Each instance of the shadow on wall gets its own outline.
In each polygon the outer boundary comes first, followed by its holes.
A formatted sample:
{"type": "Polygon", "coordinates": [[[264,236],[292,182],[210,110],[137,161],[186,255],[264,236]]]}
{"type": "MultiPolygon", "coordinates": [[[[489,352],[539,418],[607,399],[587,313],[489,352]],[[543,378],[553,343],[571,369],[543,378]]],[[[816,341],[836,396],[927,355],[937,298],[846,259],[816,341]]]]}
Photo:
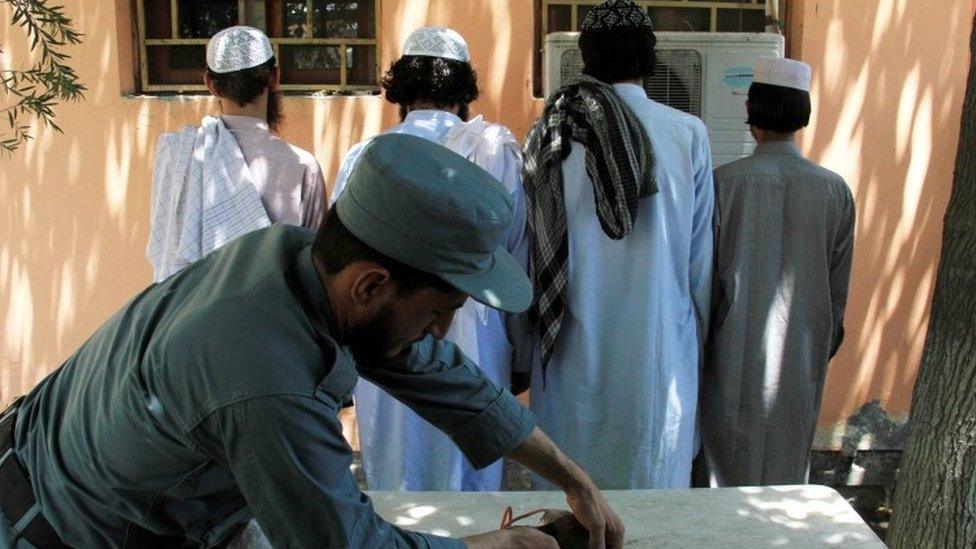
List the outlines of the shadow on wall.
{"type": "MultiPolygon", "coordinates": [[[[533,0],[467,0],[461,3],[454,0],[400,0],[384,11],[382,56],[386,61],[385,69],[393,59],[399,56],[402,43],[414,29],[427,25],[448,26],[460,32],[469,44],[473,65],[478,73],[480,96],[473,106],[472,115],[483,114],[487,120],[504,124],[521,140],[541,110],[541,102],[532,98],[532,65],[534,42],[533,0]]],[[[384,118],[384,128],[398,122],[394,110],[384,118]]]]}
{"type": "MultiPolygon", "coordinates": [[[[845,176],[856,194],[859,216],[847,341],[829,375],[823,423],[838,423],[864,403],[880,397],[886,411],[905,414],[922,348],[958,134],[972,2],[945,3],[930,0],[930,9],[909,9],[909,0],[885,0],[870,3],[835,0],[804,0],[799,4],[804,27],[799,56],[815,65],[815,122],[803,135],[804,149],[815,159],[845,176]]],[[[144,252],[148,231],[151,166],[157,135],[194,123],[217,107],[211,99],[122,97],[119,73],[127,55],[126,33],[105,32],[129,16],[129,1],[78,0],[67,7],[87,41],[69,52],[89,92],[83,103],[62,105],[56,113],[65,135],[34,127],[37,139],[14,156],[0,159],[0,403],[26,391],[67,357],[100,323],[151,280],[144,252]]],[[[425,23],[453,26],[468,38],[484,93],[472,109],[524,136],[541,105],[531,98],[532,0],[384,0],[380,67],[388,67],[409,32],[425,23]]],[[[396,110],[379,97],[288,98],[283,137],[315,153],[330,185],[343,154],[351,145],[397,122],[396,110]]],[[[25,55],[26,47],[7,26],[9,7],[3,6],[4,48],[0,63],[7,68],[25,55]]]]}
{"type": "MultiPolygon", "coordinates": [[[[151,270],[144,254],[148,234],[151,173],[156,141],[161,133],[198,123],[201,117],[216,111],[217,103],[208,97],[135,97],[122,95],[132,77],[126,71],[131,64],[130,21],[133,1],[77,0],[65,8],[85,37],[84,44],[70,49],[71,61],[90,91],[82,103],[59,105],[56,115],[64,135],[34,126],[35,140],[11,157],[0,159],[0,407],[29,390],[70,355],[104,320],[151,281],[151,270]]],[[[472,110],[509,126],[519,135],[527,131],[537,108],[530,95],[532,18],[515,18],[516,14],[531,13],[532,0],[508,0],[512,9],[501,9],[497,0],[384,0],[380,68],[387,68],[410,31],[425,24],[454,26],[471,41],[475,66],[479,71],[483,94],[472,110]]],[[[397,122],[396,109],[380,97],[288,97],[285,102],[285,120],[282,137],[313,152],[321,164],[329,187],[347,148],[397,122]]],[[[23,65],[28,44],[17,40],[19,33],[9,28],[10,8],[5,4],[0,11],[3,38],[2,69],[23,65]]]]}
{"type": "Polygon", "coordinates": [[[862,404],[880,397],[889,413],[906,415],[923,347],[941,240],[942,220],[950,191],[960,123],[962,95],[965,85],[972,2],[912,2],[901,0],[874,2],[848,2],[840,0],[803,0],[803,49],[795,54],[814,65],[814,121],[801,138],[809,157],[842,174],[851,186],[857,202],[858,219],[850,299],[846,316],[847,339],[829,374],[821,423],[841,423],[862,404]]]}

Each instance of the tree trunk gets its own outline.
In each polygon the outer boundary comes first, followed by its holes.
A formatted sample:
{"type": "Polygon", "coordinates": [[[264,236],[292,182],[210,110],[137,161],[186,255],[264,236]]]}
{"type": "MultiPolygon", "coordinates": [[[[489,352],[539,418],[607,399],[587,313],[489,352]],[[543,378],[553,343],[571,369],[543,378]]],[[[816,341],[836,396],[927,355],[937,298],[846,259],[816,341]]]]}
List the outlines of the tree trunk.
{"type": "Polygon", "coordinates": [[[976,79],[976,23],[974,19],[969,78],[965,98],[954,183],[944,223],[943,244],[930,321],[920,373],[915,386],[909,427],[910,432],[901,464],[894,500],[894,512],[887,542],[894,548],[976,548],[976,79]]]}

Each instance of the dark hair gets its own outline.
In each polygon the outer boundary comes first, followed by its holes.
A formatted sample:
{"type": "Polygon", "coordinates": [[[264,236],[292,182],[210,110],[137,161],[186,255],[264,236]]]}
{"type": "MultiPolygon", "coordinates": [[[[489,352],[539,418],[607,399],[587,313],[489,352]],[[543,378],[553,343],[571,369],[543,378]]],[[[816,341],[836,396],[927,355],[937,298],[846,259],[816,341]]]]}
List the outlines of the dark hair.
{"type": "Polygon", "coordinates": [[[584,64],[583,73],[606,83],[613,83],[652,76],[656,63],[655,47],[656,39],[654,32],[647,28],[635,28],[629,27],[610,30],[585,30],[580,33],[579,44],[584,64]]]}
{"type": "MultiPolygon", "coordinates": [[[[273,57],[265,63],[251,68],[225,73],[217,73],[207,68],[207,73],[218,96],[224,99],[230,100],[241,106],[251,103],[270,86],[272,73],[276,66],[276,59],[273,57]]],[[[273,132],[277,132],[284,117],[280,91],[276,90],[268,94],[268,105],[266,117],[269,127],[273,132]]]]}
{"type": "Polygon", "coordinates": [[[807,126],[811,115],[811,103],[809,93],[795,89],[761,83],[753,83],[750,87],[748,94],[748,124],[763,130],[786,134],[795,132],[807,126]]]}
{"type": "Polygon", "coordinates": [[[478,98],[477,74],[469,63],[437,57],[405,55],[393,63],[381,81],[387,101],[400,105],[401,118],[405,115],[407,107],[419,101],[429,102],[442,109],[456,106],[461,108],[463,119],[467,119],[467,106],[478,98]]]}
{"type": "Polygon", "coordinates": [[[270,85],[272,71],[276,66],[276,60],[273,56],[269,61],[255,67],[224,73],[216,73],[208,68],[207,73],[220,97],[231,100],[241,106],[251,103],[270,85]]]}
{"type": "Polygon", "coordinates": [[[398,292],[402,295],[408,295],[417,290],[428,287],[444,293],[455,291],[454,287],[436,275],[422,271],[380,253],[361,241],[346,228],[333,206],[327,215],[319,229],[313,244],[313,254],[328,274],[335,275],[351,264],[358,261],[371,261],[381,265],[390,272],[391,277],[396,284],[398,292]]]}

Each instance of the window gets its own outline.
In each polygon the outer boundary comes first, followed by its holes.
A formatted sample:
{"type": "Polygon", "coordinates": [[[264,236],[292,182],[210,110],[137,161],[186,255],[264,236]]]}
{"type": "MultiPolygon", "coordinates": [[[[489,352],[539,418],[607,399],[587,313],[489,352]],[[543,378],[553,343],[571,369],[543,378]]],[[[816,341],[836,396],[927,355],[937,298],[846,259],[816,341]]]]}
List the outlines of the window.
{"type": "Polygon", "coordinates": [[[378,88],[377,46],[379,0],[136,0],[140,58],[140,79],[142,92],[183,92],[206,91],[203,81],[206,45],[210,37],[221,29],[238,24],[254,26],[266,32],[274,48],[281,75],[282,91],[327,91],[336,93],[375,92],[378,88]]]}
{"type": "MultiPolygon", "coordinates": [[[[779,5],[777,1],[761,0],[634,0],[639,5],[646,8],[653,22],[655,31],[716,32],[765,32],[767,24],[776,24],[767,19],[767,4],[779,5]]],[[[534,85],[536,95],[540,97],[542,90],[542,50],[545,36],[551,32],[576,31],[589,11],[603,0],[539,0],[536,6],[539,24],[537,28],[534,85]]]]}

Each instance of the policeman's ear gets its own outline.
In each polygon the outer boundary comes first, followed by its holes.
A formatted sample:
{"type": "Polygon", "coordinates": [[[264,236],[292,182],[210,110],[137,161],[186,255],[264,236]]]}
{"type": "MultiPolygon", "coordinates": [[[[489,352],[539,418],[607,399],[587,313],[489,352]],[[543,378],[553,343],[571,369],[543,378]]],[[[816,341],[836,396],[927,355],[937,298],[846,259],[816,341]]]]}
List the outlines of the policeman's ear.
{"type": "Polygon", "coordinates": [[[396,286],[389,271],[379,264],[370,262],[361,262],[358,271],[353,279],[350,291],[350,296],[354,304],[361,307],[370,308],[384,305],[391,299],[396,297],[396,286]]]}

